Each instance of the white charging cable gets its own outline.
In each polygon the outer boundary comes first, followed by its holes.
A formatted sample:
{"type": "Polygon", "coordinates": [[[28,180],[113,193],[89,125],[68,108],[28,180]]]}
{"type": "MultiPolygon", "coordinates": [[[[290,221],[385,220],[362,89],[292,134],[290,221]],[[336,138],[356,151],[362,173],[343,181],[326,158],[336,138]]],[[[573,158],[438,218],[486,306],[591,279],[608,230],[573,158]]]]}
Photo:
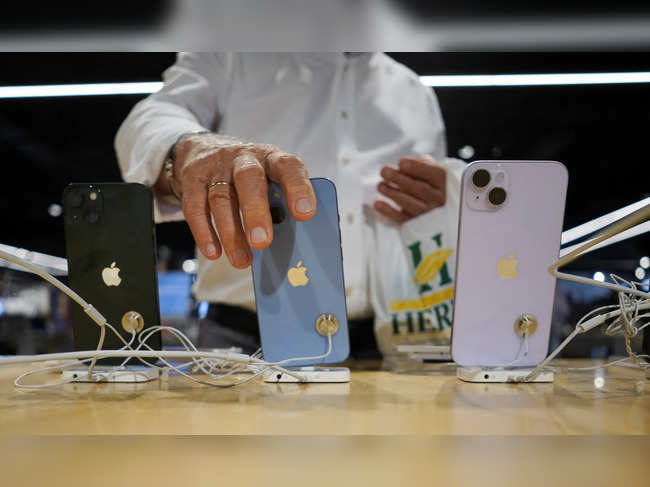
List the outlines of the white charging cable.
{"type": "Polygon", "coordinates": [[[94,381],[109,380],[111,373],[94,373],[94,368],[98,359],[112,357],[125,357],[124,365],[130,358],[138,358],[144,365],[166,372],[171,369],[188,379],[201,384],[219,387],[232,387],[249,381],[270,369],[279,371],[302,381],[306,380],[301,374],[285,369],[283,366],[294,362],[320,360],[329,356],[333,351],[332,334],[327,335],[328,345],[326,353],[315,356],[291,358],[276,362],[267,362],[259,358],[255,352],[252,356],[229,352],[215,352],[199,351],[187,336],[174,327],[154,326],[146,328],[139,334],[137,347],[132,348],[137,334],[133,333],[129,342],[108,322],[104,316],[66,285],[39,267],[12,254],[0,250],[0,258],[20,266],[41,277],[59,289],[81,306],[84,310],[101,329],[97,350],[31,355],[25,355],[0,358],[0,365],[53,360],[66,360],[64,364],[37,369],[23,374],[14,381],[17,387],[35,388],[59,386],[78,379],[73,379],[53,384],[26,385],[21,382],[23,378],[42,372],[73,367],[90,362],[87,378],[94,381]],[[163,351],[153,350],[146,342],[158,331],[168,331],[184,346],[185,351],[163,351]],[[181,369],[194,366],[213,379],[220,380],[238,373],[252,374],[248,377],[239,381],[217,382],[199,379],[188,374],[181,369]],[[106,327],[125,345],[118,350],[103,350],[106,327]],[[173,366],[167,359],[190,359],[187,363],[173,366]],[[149,364],[144,358],[156,358],[162,362],[165,367],[149,364]]]}
{"type": "MultiPolygon", "coordinates": [[[[97,358],[93,358],[80,360],[74,360],[70,362],[41,368],[26,372],[17,377],[14,381],[14,385],[17,387],[35,389],[61,386],[62,385],[79,380],[75,377],[71,378],[56,383],[40,384],[23,384],[22,380],[27,377],[40,373],[57,370],[64,370],[70,368],[82,366],[89,362],[93,361],[96,362],[97,358]]],[[[109,377],[117,372],[110,372],[102,375],[100,379],[107,380],[111,378],[109,377]]],[[[131,341],[128,343],[132,343],[135,340],[136,332],[133,330],[131,341]]],[[[87,378],[92,378],[93,374],[89,367],[87,378]]],[[[121,350],[125,349],[124,346],[121,350]]]]}
{"type": "Polygon", "coordinates": [[[529,335],[526,331],[521,338],[520,345],[515,359],[510,362],[503,365],[503,367],[510,367],[518,364],[523,359],[528,356],[529,348],[529,335]]]}
{"type": "Polygon", "coordinates": [[[561,258],[549,267],[549,272],[557,278],[585,284],[598,286],[618,292],[618,305],[601,307],[588,313],[580,319],[575,328],[558,347],[554,350],[522,380],[529,381],[537,377],[560,352],[578,335],[587,332],[596,327],[609,323],[605,333],[609,335],[623,334],[628,356],[625,360],[630,360],[640,368],[649,369],[650,363],[641,359],[646,357],[632,352],[631,339],[650,323],[641,324],[643,319],[650,317],[648,313],[638,313],[650,308],[650,293],[642,291],[636,287],[644,284],[626,280],[614,274],[610,274],[613,283],[604,282],[564,273],[558,271],[559,268],[575,260],[592,247],[650,218],[650,204],[614,223],[600,232],[594,237],[561,258]],[[593,316],[592,315],[603,310],[613,310],[606,313],[593,316]]]}

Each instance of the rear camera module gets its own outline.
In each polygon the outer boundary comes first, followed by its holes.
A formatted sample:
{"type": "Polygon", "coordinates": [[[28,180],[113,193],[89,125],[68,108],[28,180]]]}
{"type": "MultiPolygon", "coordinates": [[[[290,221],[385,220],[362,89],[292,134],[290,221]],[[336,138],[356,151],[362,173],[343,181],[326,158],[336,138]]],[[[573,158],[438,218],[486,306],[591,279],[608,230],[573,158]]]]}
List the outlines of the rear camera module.
{"type": "Polygon", "coordinates": [[[486,187],[489,183],[491,178],[489,171],[482,169],[477,169],[472,176],[472,182],[476,188],[482,188],[486,187]]]}
{"type": "Polygon", "coordinates": [[[507,195],[505,189],[498,187],[493,187],[488,194],[488,199],[491,204],[495,206],[499,206],[505,202],[507,195]]]}

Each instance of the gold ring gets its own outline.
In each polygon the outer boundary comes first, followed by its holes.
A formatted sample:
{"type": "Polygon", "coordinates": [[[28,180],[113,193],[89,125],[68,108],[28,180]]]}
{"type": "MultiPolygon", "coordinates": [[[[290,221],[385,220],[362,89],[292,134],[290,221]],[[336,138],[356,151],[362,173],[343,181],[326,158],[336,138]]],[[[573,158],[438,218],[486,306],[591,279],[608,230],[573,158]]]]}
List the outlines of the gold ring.
{"type": "Polygon", "coordinates": [[[208,185],[208,190],[210,190],[216,186],[221,185],[228,185],[231,183],[224,181],[214,181],[208,185]]]}

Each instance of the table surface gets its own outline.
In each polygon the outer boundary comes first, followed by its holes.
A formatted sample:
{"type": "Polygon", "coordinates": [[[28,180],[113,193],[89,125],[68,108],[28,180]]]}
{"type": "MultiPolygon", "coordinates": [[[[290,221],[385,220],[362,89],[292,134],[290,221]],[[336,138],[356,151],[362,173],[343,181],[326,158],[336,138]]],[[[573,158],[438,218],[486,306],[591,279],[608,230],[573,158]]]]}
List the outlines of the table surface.
{"type": "MultiPolygon", "coordinates": [[[[67,384],[56,388],[29,390],[14,388],[13,379],[33,367],[0,367],[0,434],[73,435],[103,434],[120,435],[145,434],[330,435],[366,434],[379,435],[650,435],[650,384],[643,371],[619,366],[587,371],[559,372],[554,383],[514,384],[470,384],[457,380],[453,366],[441,366],[435,371],[400,373],[378,370],[377,364],[351,363],[352,377],[350,384],[269,384],[256,380],[236,388],[220,389],[200,385],[172,375],[167,382],[157,381],[141,384],[67,384]]],[[[558,361],[561,366],[589,366],[598,362],[582,361],[558,361]]],[[[33,379],[53,382],[61,379],[60,374],[46,373],[33,379]]]]}

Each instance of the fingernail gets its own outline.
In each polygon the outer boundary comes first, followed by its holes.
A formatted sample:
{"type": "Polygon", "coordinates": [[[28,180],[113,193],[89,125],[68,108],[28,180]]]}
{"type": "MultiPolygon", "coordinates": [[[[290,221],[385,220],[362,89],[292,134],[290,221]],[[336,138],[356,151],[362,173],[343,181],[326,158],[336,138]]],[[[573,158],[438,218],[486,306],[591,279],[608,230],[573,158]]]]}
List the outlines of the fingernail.
{"type": "Polygon", "coordinates": [[[235,265],[242,266],[248,263],[248,254],[245,250],[241,249],[238,249],[233,252],[233,262],[235,265]]]}
{"type": "Polygon", "coordinates": [[[210,243],[208,243],[205,248],[207,257],[212,257],[216,255],[216,247],[214,244],[210,243]]]}
{"type": "Polygon", "coordinates": [[[266,241],[268,237],[266,231],[261,227],[255,227],[251,232],[251,242],[254,243],[262,243],[266,241]]]}
{"type": "Polygon", "coordinates": [[[297,201],[295,207],[297,212],[300,213],[308,213],[312,211],[313,210],[313,206],[310,200],[305,198],[306,199],[301,199],[297,201]]]}

